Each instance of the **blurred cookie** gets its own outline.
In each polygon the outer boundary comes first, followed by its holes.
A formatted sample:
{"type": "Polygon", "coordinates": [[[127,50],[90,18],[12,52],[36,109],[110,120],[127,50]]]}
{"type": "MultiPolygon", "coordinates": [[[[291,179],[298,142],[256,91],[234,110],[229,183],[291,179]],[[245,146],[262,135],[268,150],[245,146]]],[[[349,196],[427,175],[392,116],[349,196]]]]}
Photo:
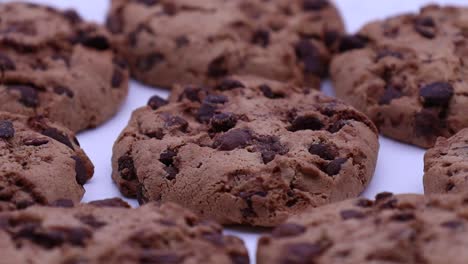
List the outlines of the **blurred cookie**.
{"type": "Polygon", "coordinates": [[[310,89],[301,89],[291,85],[254,77],[233,77],[223,80],[211,87],[187,86],[175,88],[169,103],[157,97],[150,98],[148,106],[135,110],[129,123],[115,143],[113,153],[113,178],[124,195],[138,198],[141,204],[150,201],[175,202],[189,208],[203,217],[214,219],[223,224],[244,224],[260,226],[276,226],[289,216],[309,208],[358,196],[368,184],[374,172],[379,146],[377,132],[371,121],[348,105],[310,89]]]}
{"type": "Polygon", "coordinates": [[[167,204],[160,207],[154,204],[149,204],[136,209],[128,209],[123,201],[114,200],[98,201],[69,208],[57,207],[44,207],[36,206],[20,211],[0,213],[0,246],[2,250],[2,263],[48,263],[52,264],[77,263],[209,263],[229,264],[234,263],[245,264],[249,263],[247,252],[241,240],[234,237],[223,235],[221,227],[217,224],[200,220],[191,213],[175,205],[167,204]]]}
{"type": "Polygon", "coordinates": [[[85,129],[95,127],[108,119],[115,114],[127,94],[128,88],[128,71],[124,63],[120,61],[113,51],[105,29],[93,24],[83,22],[77,13],[73,11],[59,11],[50,7],[24,3],[13,2],[0,4],[0,111],[6,111],[23,114],[29,116],[41,115],[61,124],[75,132],[85,129]]]}
{"type": "Polygon", "coordinates": [[[369,116],[386,136],[408,143],[427,148],[433,146],[439,136],[449,137],[468,125],[468,117],[465,113],[468,102],[468,86],[466,81],[468,57],[468,40],[467,35],[468,19],[468,8],[430,5],[423,8],[419,14],[406,14],[368,24],[355,35],[343,39],[340,48],[343,53],[334,58],[331,68],[331,73],[338,97],[350,103],[369,116]]]}
{"type": "Polygon", "coordinates": [[[468,262],[468,255],[464,249],[468,246],[468,222],[466,214],[468,208],[466,202],[468,195],[438,195],[433,196],[413,195],[393,195],[389,193],[378,194],[375,201],[359,198],[311,210],[289,220],[272,231],[271,235],[262,237],[259,242],[257,254],[257,264],[293,263],[342,264],[399,263],[420,263],[443,264],[447,263],[460,264],[468,262]]]}
{"type": "Polygon", "coordinates": [[[447,139],[443,138],[439,138],[435,146],[427,151],[425,157],[425,168],[424,183],[425,193],[429,194],[433,193],[466,192],[468,185],[468,129],[463,129],[455,135],[447,139]]]}
{"type": "Polygon", "coordinates": [[[167,89],[175,83],[189,84],[194,83],[211,85],[220,79],[233,74],[250,74],[282,81],[291,81],[297,84],[316,87],[322,77],[327,75],[331,53],[344,29],[340,15],[332,3],[326,0],[279,0],[273,1],[251,0],[238,0],[234,1],[216,0],[193,1],[187,0],[136,1],[128,0],[113,0],[107,22],[107,27],[113,34],[118,45],[129,61],[133,76],[142,82],[167,89]]]}
{"type": "Polygon", "coordinates": [[[34,204],[50,204],[65,199],[78,203],[84,194],[83,184],[93,175],[93,165],[81,148],[73,133],[66,129],[41,118],[28,118],[24,116],[11,114],[6,112],[0,112],[0,211],[7,210],[22,209],[34,204]]]}

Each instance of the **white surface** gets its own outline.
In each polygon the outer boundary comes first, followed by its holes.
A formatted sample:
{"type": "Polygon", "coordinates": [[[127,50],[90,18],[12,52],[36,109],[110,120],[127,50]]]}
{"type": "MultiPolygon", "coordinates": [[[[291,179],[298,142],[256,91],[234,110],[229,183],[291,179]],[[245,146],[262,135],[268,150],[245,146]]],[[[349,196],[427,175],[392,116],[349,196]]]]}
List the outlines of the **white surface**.
{"type": "MultiPolygon", "coordinates": [[[[114,140],[127,123],[131,113],[135,109],[146,104],[149,97],[155,94],[162,96],[167,96],[168,92],[144,86],[136,82],[132,82],[129,96],[119,113],[114,118],[98,128],[78,135],[80,143],[95,165],[95,174],[93,179],[85,186],[86,190],[84,201],[120,196],[119,192],[111,179],[111,166],[110,162],[114,140]]],[[[424,150],[396,142],[382,137],[380,141],[381,145],[376,173],[370,185],[363,195],[370,198],[382,191],[390,191],[396,193],[422,193],[423,158],[424,150]]],[[[468,0],[427,1],[423,0],[335,0],[343,15],[349,31],[353,32],[359,29],[362,25],[371,20],[380,19],[403,12],[417,11],[422,5],[434,2],[445,4],[456,4],[468,6],[468,0]]],[[[84,18],[100,22],[104,21],[108,5],[108,0],[33,0],[36,2],[49,4],[63,8],[76,8],[84,18]]],[[[258,236],[263,231],[248,228],[225,231],[228,233],[238,235],[244,239],[249,250],[251,258],[254,262],[256,244],[258,236]]],[[[330,95],[334,94],[328,82],[324,84],[323,90],[330,95]]],[[[133,200],[127,200],[133,205],[138,204],[133,200]]]]}

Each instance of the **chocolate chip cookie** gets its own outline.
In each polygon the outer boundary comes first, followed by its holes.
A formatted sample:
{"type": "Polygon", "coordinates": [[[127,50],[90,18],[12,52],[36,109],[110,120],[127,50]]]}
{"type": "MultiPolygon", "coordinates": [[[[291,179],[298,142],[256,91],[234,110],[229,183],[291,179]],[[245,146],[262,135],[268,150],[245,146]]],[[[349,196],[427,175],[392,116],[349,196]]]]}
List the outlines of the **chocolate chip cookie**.
{"type": "Polygon", "coordinates": [[[124,195],[138,198],[141,204],[150,201],[174,202],[189,208],[204,218],[214,219],[223,224],[243,224],[259,226],[275,226],[292,214],[300,212],[309,207],[314,207],[359,195],[367,185],[374,172],[378,149],[377,130],[368,118],[351,107],[311,89],[304,89],[278,82],[254,77],[229,77],[210,87],[188,86],[175,87],[169,103],[157,97],[150,98],[147,106],[136,110],[115,144],[113,152],[113,178],[124,195]]]}
{"type": "Polygon", "coordinates": [[[92,264],[107,263],[181,263],[249,264],[249,259],[246,250],[241,240],[237,238],[223,235],[221,227],[215,223],[202,221],[190,212],[172,204],[167,204],[160,206],[149,204],[136,209],[115,206],[120,205],[124,206],[123,201],[100,201],[69,208],[57,207],[45,207],[35,206],[22,211],[0,213],[0,248],[2,248],[2,263],[28,263],[35,264],[48,263],[52,264],[75,263],[88,263],[92,264]]]}
{"type": "Polygon", "coordinates": [[[468,129],[463,129],[455,135],[450,138],[439,138],[435,146],[427,151],[425,157],[425,167],[424,184],[425,192],[429,194],[434,193],[466,192],[468,185],[468,129]]]}
{"type": "Polygon", "coordinates": [[[23,209],[33,204],[49,204],[66,198],[75,202],[80,201],[84,193],[83,185],[93,174],[93,165],[80,147],[73,133],[62,127],[54,124],[43,118],[28,118],[24,116],[11,114],[6,112],[0,112],[0,211],[5,210],[23,209]]]}
{"type": "Polygon", "coordinates": [[[338,96],[365,113],[374,121],[384,135],[408,143],[427,148],[433,146],[439,136],[449,137],[468,125],[468,116],[466,112],[468,101],[467,69],[468,57],[468,8],[430,5],[421,9],[420,13],[403,15],[368,24],[355,35],[343,38],[340,45],[341,54],[334,58],[331,68],[331,73],[338,96]]]}
{"type": "Polygon", "coordinates": [[[228,75],[237,74],[251,74],[282,81],[287,81],[314,86],[327,74],[331,51],[337,47],[337,41],[344,30],[343,24],[338,12],[331,2],[324,0],[277,0],[273,1],[253,0],[238,0],[234,1],[216,0],[192,1],[186,0],[135,1],[133,0],[113,0],[107,22],[107,28],[115,35],[115,40],[129,62],[133,77],[145,83],[167,89],[177,82],[187,84],[194,83],[211,85],[228,75]]]}
{"type": "Polygon", "coordinates": [[[41,115],[61,124],[75,132],[97,126],[115,114],[127,94],[128,88],[128,71],[125,64],[113,51],[108,37],[108,33],[105,29],[94,24],[84,22],[76,12],[70,10],[66,11],[60,11],[46,6],[24,3],[12,2],[0,4],[0,111],[7,111],[30,116],[41,115]]]}
{"type": "Polygon", "coordinates": [[[468,255],[465,250],[468,245],[468,222],[466,214],[468,208],[466,202],[468,195],[439,195],[426,197],[422,195],[401,195],[395,196],[390,193],[382,193],[377,196],[375,201],[359,198],[311,210],[299,216],[291,218],[288,222],[277,227],[271,234],[260,239],[257,254],[257,264],[296,263],[337,264],[397,263],[418,264],[422,263],[441,264],[449,263],[460,264],[468,262],[468,255]]]}

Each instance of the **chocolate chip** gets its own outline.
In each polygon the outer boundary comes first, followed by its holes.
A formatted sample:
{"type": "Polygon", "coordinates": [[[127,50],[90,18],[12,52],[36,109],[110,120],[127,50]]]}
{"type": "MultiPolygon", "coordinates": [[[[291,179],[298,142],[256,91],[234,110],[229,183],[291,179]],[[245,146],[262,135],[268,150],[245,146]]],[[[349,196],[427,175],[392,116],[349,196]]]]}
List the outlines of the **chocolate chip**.
{"type": "Polygon", "coordinates": [[[372,207],[374,203],[373,202],[373,201],[366,199],[361,199],[357,200],[355,204],[356,206],[365,208],[372,207]]]}
{"type": "Polygon", "coordinates": [[[81,158],[77,156],[73,156],[71,157],[75,162],[75,168],[76,176],[76,180],[80,185],[84,185],[88,179],[87,171],[85,166],[81,158]]]}
{"type": "Polygon", "coordinates": [[[85,32],[79,32],[78,34],[73,41],[74,43],[78,43],[89,48],[91,48],[102,51],[110,49],[110,45],[109,41],[106,36],[100,35],[89,35],[89,33],[85,32]]]}
{"type": "Polygon", "coordinates": [[[273,230],[272,235],[273,237],[280,238],[297,236],[304,233],[307,230],[304,226],[292,223],[286,223],[280,225],[273,230]]]}
{"type": "Polygon", "coordinates": [[[69,98],[73,98],[74,96],[74,95],[73,91],[66,87],[61,85],[58,85],[53,88],[55,93],[61,95],[65,95],[69,97],[69,98]]]}
{"type": "Polygon", "coordinates": [[[220,150],[225,151],[229,151],[233,150],[237,148],[243,148],[251,144],[252,139],[252,135],[250,131],[246,129],[236,129],[229,131],[222,135],[216,138],[214,143],[214,147],[219,149],[220,150]]]}
{"type": "Polygon", "coordinates": [[[309,153],[316,155],[320,157],[325,160],[334,160],[337,155],[338,157],[338,151],[333,147],[329,145],[321,143],[316,143],[318,144],[314,144],[309,147],[309,153]]]}
{"type": "Polygon", "coordinates": [[[375,198],[376,202],[386,199],[393,197],[393,193],[387,192],[384,192],[377,194],[375,198]]]}
{"type": "Polygon", "coordinates": [[[149,106],[154,110],[156,110],[163,106],[168,104],[167,100],[163,99],[160,97],[156,95],[150,98],[147,104],[149,106]]]}
{"type": "Polygon", "coordinates": [[[324,171],[325,172],[330,176],[333,176],[339,174],[342,166],[347,160],[346,158],[338,158],[327,164],[329,165],[325,166],[324,171]]]}
{"type": "Polygon", "coordinates": [[[346,52],[352,50],[365,48],[367,44],[369,41],[369,39],[363,36],[357,35],[348,35],[350,36],[345,36],[341,38],[340,42],[339,51],[342,52],[346,52]]]}
{"type": "Polygon", "coordinates": [[[252,37],[252,38],[251,42],[256,45],[263,46],[261,47],[266,47],[269,45],[270,41],[270,35],[269,31],[261,29],[256,31],[255,31],[252,37]]]}
{"type": "Polygon", "coordinates": [[[39,146],[44,145],[49,143],[49,140],[45,138],[28,138],[30,139],[25,139],[23,140],[23,144],[27,146],[39,146]]]}
{"type": "Polygon", "coordinates": [[[283,155],[287,153],[288,153],[289,149],[281,143],[279,138],[275,136],[258,136],[254,138],[254,143],[252,143],[256,146],[254,147],[255,151],[260,152],[262,157],[262,159],[264,164],[268,164],[269,162],[273,161],[277,154],[278,155],[283,155]]]}
{"type": "Polygon", "coordinates": [[[307,11],[318,11],[328,6],[329,4],[328,0],[303,0],[303,9],[307,11]]]}
{"type": "Polygon", "coordinates": [[[217,109],[217,106],[213,104],[207,103],[206,102],[202,104],[198,110],[197,115],[197,121],[201,122],[202,123],[208,123],[215,114],[217,109]]]}
{"type": "Polygon", "coordinates": [[[15,131],[13,124],[11,121],[2,120],[1,122],[0,120],[0,138],[5,139],[9,139],[13,137],[14,137],[15,131]]]}
{"type": "Polygon", "coordinates": [[[415,219],[415,215],[412,213],[398,213],[400,214],[393,215],[391,218],[392,220],[402,222],[406,222],[415,219]]]}
{"type": "Polygon", "coordinates": [[[86,240],[92,237],[91,232],[86,229],[82,228],[60,228],[45,230],[37,224],[30,224],[26,225],[16,232],[13,237],[15,239],[13,240],[26,239],[32,242],[37,245],[42,247],[46,249],[50,249],[66,244],[83,247],[86,240]]]}
{"type": "Polygon", "coordinates": [[[130,205],[126,202],[119,198],[108,198],[110,199],[97,200],[89,202],[90,205],[101,207],[105,207],[124,208],[130,208],[130,205]]]}
{"type": "Polygon", "coordinates": [[[185,132],[187,131],[189,125],[187,121],[184,119],[178,116],[171,116],[166,120],[165,125],[168,127],[175,127],[179,129],[180,131],[185,132]]]}
{"type": "Polygon", "coordinates": [[[98,220],[97,218],[90,214],[85,214],[87,215],[81,215],[75,216],[80,222],[86,225],[95,229],[98,229],[106,225],[106,222],[98,220]]]}
{"type": "Polygon", "coordinates": [[[340,33],[336,31],[326,31],[324,34],[324,41],[327,47],[331,47],[338,41],[340,37],[340,33]]]}
{"type": "Polygon", "coordinates": [[[446,228],[453,229],[459,229],[463,227],[464,225],[462,221],[458,220],[451,220],[441,223],[441,226],[446,228]]]}
{"type": "Polygon", "coordinates": [[[82,22],[82,18],[81,17],[76,11],[72,9],[68,9],[63,12],[63,16],[72,24],[76,24],[82,22]]]}
{"type": "Polygon", "coordinates": [[[441,126],[438,114],[436,112],[429,109],[422,109],[421,111],[415,114],[414,125],[415,123],[415,133],[416,135],[421,136],[430,137],[439,135],[440,133],[441,126]]]}
{"type": "Polygon", "coordinates": [[[306,39],[302,39],[302,40],[298,42],[295,46],[295,50],[296,56],[304,65],[304,72],[317,75],[322,77],[327,74],[327,69],[326,64],[323,60],[318,49],[310,41],[306,39]]]}
{"type": "Polygon", "coordinates": [[[74,206],[74,202],[72,200],[68,199],[58,199],[50,204],[50,206],[54,207],[67,208],[73,208],[74,206]]]}
{"type": "Polygon", "coordinates": [[[420,95],[423,101],[424,106],[426,107],[447,106],[454,94],[453,86],[449,83],[445,82],[436,82],[423,86],[420,90],[420,95]]]}
{"type": "Polygon", "coordinates": [[[121,70],[117,69],[114,69],[112,76],[111,81],[112,88],[119,88],[124,80],[124,75],[121,70]]]}
{"type": "Polygon", "coordinates": [[[138,59],[136,67],[138,68],[138,70],[145,72],[149,71],[156,65],[161,63],[165,61],[165,56],[162,54],[158,52],[156,52],[143,57],[142,57],[138,59]]]}
{"type": "Polygon", "coordinates": [[[225,132],[235,127],[237,123],[237,118],[234,114],[230,113],[222,113],[218,114],[215,114],[210,120],[211,130],[216,133],[223,132],[225,132]]]}
{"type": "Polygon", "coordinates": [[[149,200],[145,195],[144,190],[144,186],[142,184],[138,184],[136,192],[136,196],[137,200],[140,205],[143,205],[149,202],[149,200]]]}
{"type": "Polygon", "coordinates": [[[269,85],[263,84],[259,86],[259,88],[262,92],[265,97],[272,99],[284,98],[285,96],[284,94],[280,93],[274,93],[269,85]]]}
{"type": "Polygon", "coordinates": [[[180,172],[179,171],[176,167],[170,166],[166,167],[163,169],[167,172],[166,179],[173,181],[172,180],[176,179],[176,175],[180,172]]]}
{"type": "Polygon", "coordinates": [[[164,164],[164,165],[169,166],[173,165],[173,158],[177,156],[177,154],[174,150],[168,149],[166,150],[160,154],[160,156],[159,161],[164,164]]]}
{"type": "Polygon", "coordinates": [[[415,31],[419,33],[422,36],[426,38],[431,39],[435,38],[436,34],[436,25],[434,20],[430,17],[418,17],[414,22],[414,27],[415,31]]]}
{"type": "Polygon", "coordinates": [[[39,99],[38,95],[37,88],[32,85],[23,84],[19,84],[17,85],[7,85],[7,89],[11,91],[17,91],[19,92],[21,96],[20,97],[19,102],[23,104],[24,106],[33,108],[38,106],[39,104],[39,99]]]}
{"type": "Polygon", "coordinates": [[[128,180],[132,180],[136,179],[136,174],[134,164],[132,157],[127,154],[122,156],[118,159],[118,170],[122,179],[128,180]]]}
{"type": "Polygon", "coordinates": [[[449,182],[446,186],[446,191],[448,192],[452,191],[455,187],[455,184],[451,182],[449,182]]]}
{"type": "Polygon", "coordinates": [[[179,97],[178,101],[181,101],[183,97],[184,97],[193,102],[201,102],[200,95],[200,91],[201,93],[202,89],[198,87],[192,87],[188,86],[190,87],[185,87],[182,93],[179,97]]]}
{"type": "Polygon", "coordinates": [[[225,57],[226,56],[221,55],[213,60],[208,66],[208,75],[211,77],[215,78],[219,78],[224,76],[228,74],[227,61],[225,57]]]}
{"type": "Polygon", "coordinates": [[[48,127],[41,131],[41,134],[48,137],[53,139],[65,145],[74,150],[74,148],[69,138],[57,129],[56,128],[48,127]]]}
{"type": "Polygon", "coordinates": [[[356,219],[360,219],[365,218],[366,215],[362,212],[354,210],[344,210],[340,212],[340,214],[343,220],[356,219]]]}
{"type": "Polygon", "coordinates": [[[385,89],[384,93],[380,99],[379,102],[380,105],[386,105],[390,104],[394,99],[402,98],[403,94],[396,86],[392,85],[387,85],[385,89]]]}
{"type": "MultiPolygon", "coordinates": [[[[185,257],[174,254],[166,253],[167,254],[159,253],[160,254],[147,250],[140,254],[138,263],[143,264],[154,264],[158,263],[171,264],[179,264],[184,263],[184,258],[185,257]]],[[[144,0],[147,1],[151,1],[149,0],[144,0]]]]}
{"type": "Polygon", "coordinates": [[[322,129],[324,125],[318,118],[311,116],[301,116],[297,117],[292,121],[291,126],[287,129],[290,131],[294,132],[304,130],[312,130],[314,131],[322,129]]]}
{"type": "Polygon", "coordinates": [[[245,88],[245,86],[239,81],[232,79],[223,79],[216,87],[216,89],[223,91],[232,90],[238,88],[245,88]]]}
{"type": "Polygon", "coordinates": [[[204,102],[211,104],[224,104],[228,102],[228,98],[226,96],[222,95],[216,95],[210,94],[205,97],[204,102]]]}
{"type": "Polygon", "coordinates": [[[0,71],[9,71],[16,70],[16,67],[13,61],[5,54],[0,53],[0,71]]]}
{"type": "Polygon", "coordinates": [[[137,0],[135,1],[141,4],[143,4],[147,6],[151,6],[156,4],[160,1],[158,0],[137,0]]]}
{"type": "Polygon", "coordinates": [[[230,253],[229,256],[233,264],[249,264],[250,262],[249,256],[248,255],[244,253],[244,254],[236,252],[232,252],[234,253],[230,253]]]}
{"type": "Polygon", "coordinates": [[[185,36],[180,36],[176,38],[175,41],[177,48],[181,48],[187,46],[190,42],[190,40],[185,36]]]}

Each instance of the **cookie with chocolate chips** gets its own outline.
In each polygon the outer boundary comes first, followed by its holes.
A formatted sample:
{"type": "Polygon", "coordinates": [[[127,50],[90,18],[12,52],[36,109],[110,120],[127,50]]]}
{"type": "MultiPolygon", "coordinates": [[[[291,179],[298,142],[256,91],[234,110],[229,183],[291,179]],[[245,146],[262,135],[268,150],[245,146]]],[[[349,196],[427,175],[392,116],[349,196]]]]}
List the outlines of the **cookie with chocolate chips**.
{"type": "Polygon", "coordinates": [[[221,80],[213,86],[176,86],[168,102],[156,97],[151,98],[147,106],[136,110],[127,126],[116,141],[113,152],[113,178],[124,195],[138,198],[141,204],[150,201],[174,202],[191,209],[204,218],[214,219],[223,224],[242,224],[260,226],[275,226],[291,215],[309,208],[358,196],[368,184],[374,172],[378,149],[377,130],[368,118],[348,105],[315,91],[256,77],[234,77],[221,80]]]}
{"type": "Polygon", "coordinates": [[[418,264],[422,263],[441,264],[449,263],[460,264],[468,262],[468,255],[464,249],[468,246],[468,221],[466,217],[468,194],[450,194],[427,196],[414,194],[402,195],[393,195],[389,193],[381,193],[373,200],[359,198],[314,209],[292,218],[272,231],[271,235],[262,237],[259,241],[257,256],[257,264],[303,263],[326,264],[343,264],[399,263],[418,264]]]}
{"type": "Polygon", "coordinates": [[[0,112],[0,211],[7,210],[23,209],[34,204],[50,204],[65,199],[79,203],[84,193],[83,185],[93,176],[93,165],[81,148],[72,132],[43,118],[28,118],[24,116],[11,114],[6,112],[0,112]]]}
{"type": "Polygon", "coordinates": [[[301,85],[305,84],[316,87],[320,79],[328,74],[328,66],[332,51],[336,49],[339,37],[344,30],[340,14],[329,0],[277,0],[273,1],[253,0],[238,0],[234,1],[216,0],[200,1],[176,0],[143,1],[125,0],[113,0],[107,21],[107,29],[111,31],[118,46],[129,62],[133,77],[145,83],[163,88],[169,88],[175,83],[189,84],[194,83],[210,85],[231,74],[251,74],[282,81],[291,81],[301,85]]]}
{"type": "Polygon", "coordinates": [[[337,95],[368,115],[376,124],[384,135],[408,143],[427,148],[432,147],[439,136],[449,137],[468,125],[468,117],[465,113],[468,102],[468,86],[466,81],[468,56],[468,20],[468,8],[430,5],[421,9],[420,13],[403,15],[368,24],[354,36],[348,36],[341,41],[340,49],[342,53],[334,58],[331,68],[331,73],[335,86],[337,95]]]}
{"type": "Polygon", "coordinates": [[[95,127],[108,119],[115,114],[127,94],[128,88],[128,71],[125,64],[118,57],[111,47],[108,32],[102,27],[82,21],[79,15],[73,11],[60,11],[49,7],[26,3],[0,3],[0,110],[31,116],[41,115],[61,124],[75,132],[89,128],[95,127]]]}
{"type": "Polygon", "coordinates": [[[468,129],[464,129],[459,132],[450,138],[439,138],[434,147],[428,150],[425,155],[425,168],[424,183],[425,193],[429,194],[436,193],[443,193],[466,192],[468,185],[468,129]]]}
{"type": "Polygon", "coordinates": [[[114,199],[73,206],[65,206],[59,205],[55,207],[33,206],[25,210],[0,213],[0,246],[2,250],[2,263],[58,264],[69,263],[125,263],[129,264],[154,263],[177,263],[248,264],[249,260],[247,252],[241,240],[235,237],[223,235],[221,226],[212,222],[202,221],[192,213],[173,204],[167,204],[160,206],[153,203],[134,209],[129,208],[128,204],[118,199],[114,199]]]}

